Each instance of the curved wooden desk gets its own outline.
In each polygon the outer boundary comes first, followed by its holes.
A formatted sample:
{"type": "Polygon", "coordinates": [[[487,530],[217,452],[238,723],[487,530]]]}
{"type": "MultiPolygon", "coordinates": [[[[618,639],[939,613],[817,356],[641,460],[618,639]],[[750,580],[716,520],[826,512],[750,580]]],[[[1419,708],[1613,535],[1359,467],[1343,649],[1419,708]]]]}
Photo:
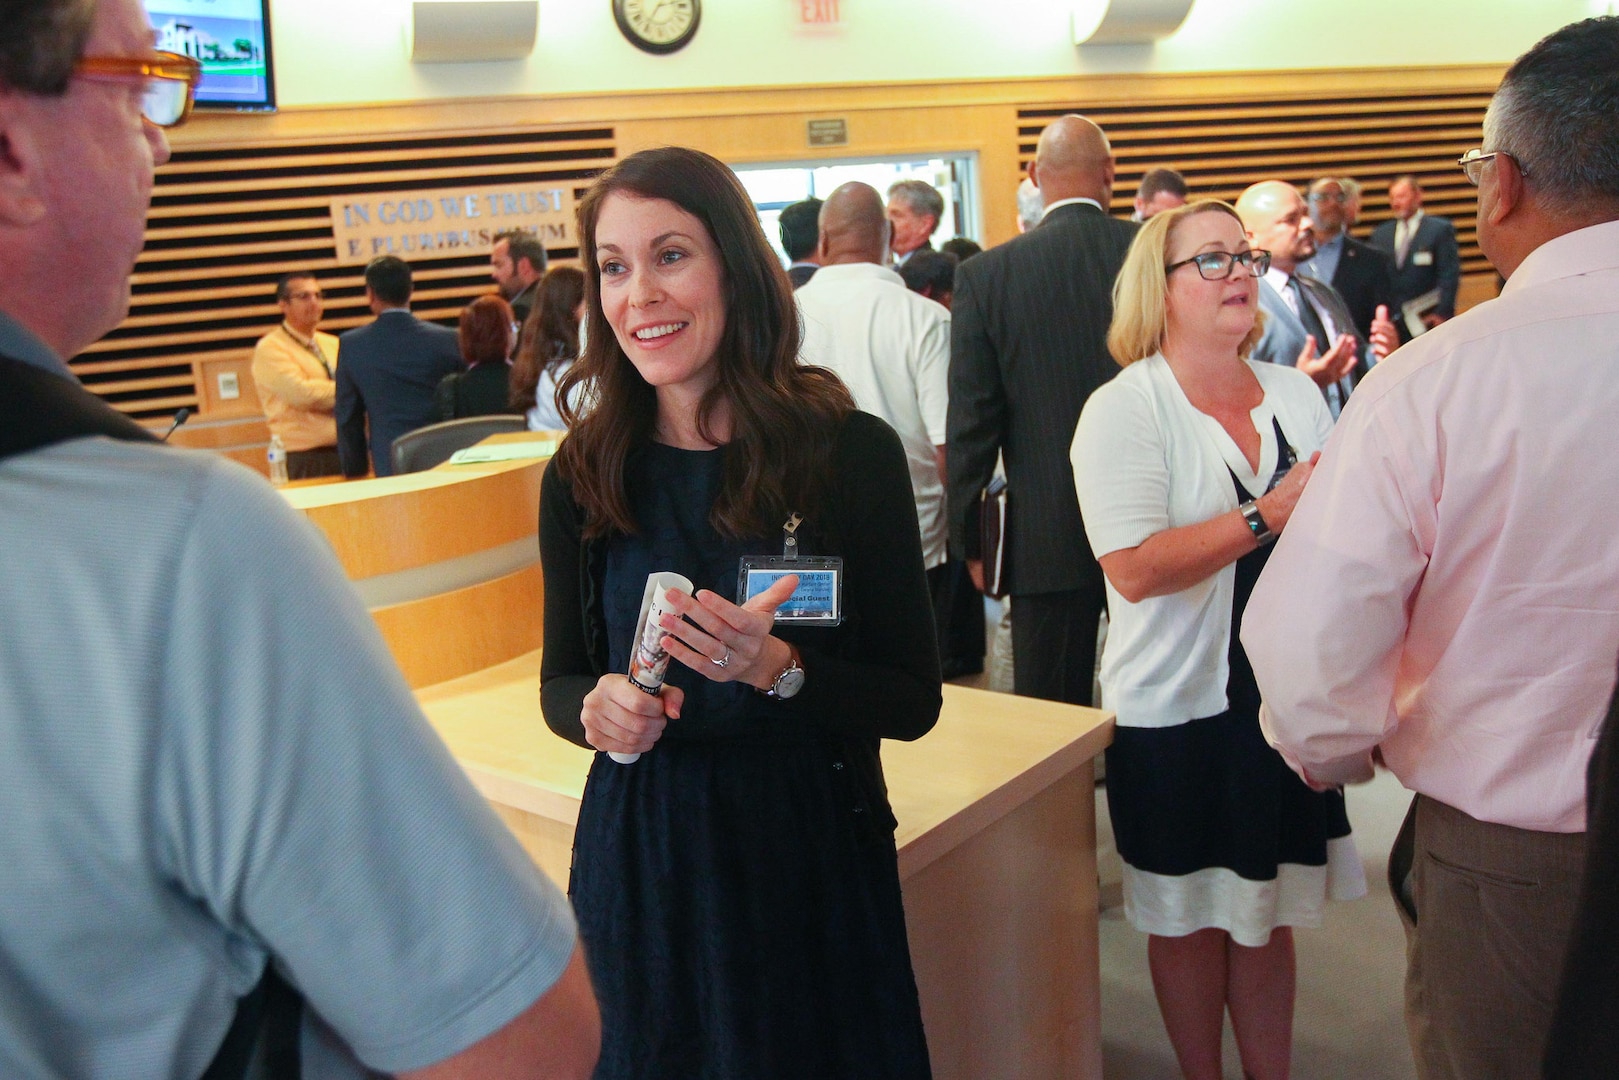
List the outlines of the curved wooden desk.
{"type": "MultiPolygon", "coordinates": [[[[1091,760],[1111,739],[1112,717],[1097,711],[946,685],[943,713],[935,730],[915,743],[884,742],[883,759],[894,810],[908,930],[935,1076],[945,1080],[1101,1078],[1093,773],[1091,760]]],[[[541,718],[538,691],[541,593],[536,538],[540,461],[445,467],[422,474],[286,491],[287,498],[322,528],[373,611],[429,717],[465,770],[541,867],[561,885],[567,885],[574,825],[592,754],[551,734],[541,718]]]]}
{"type": "Polygon", "coordinates": [[[285,498],[325,533],[342,565],[370,609],[411,687],[418,688],[466,674],[539,648],[542,640],[543,588],[536,537],[542,460],[533,459],[473,465],[445,466],[419,473],[282,490],[285,498]]]}

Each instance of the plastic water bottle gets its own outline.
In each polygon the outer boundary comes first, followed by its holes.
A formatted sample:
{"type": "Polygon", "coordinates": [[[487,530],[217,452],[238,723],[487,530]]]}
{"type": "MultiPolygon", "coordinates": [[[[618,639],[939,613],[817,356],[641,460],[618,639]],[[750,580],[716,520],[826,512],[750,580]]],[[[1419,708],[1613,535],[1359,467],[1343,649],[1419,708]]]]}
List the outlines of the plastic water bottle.
{"type": "Polygon", "coordinates": [[[279,435],[272,435],[269,444],[267,456],[270,480],[272,484],[279,487],[288,483],[287,458],[287,452],[283,442],[279,435]]]}

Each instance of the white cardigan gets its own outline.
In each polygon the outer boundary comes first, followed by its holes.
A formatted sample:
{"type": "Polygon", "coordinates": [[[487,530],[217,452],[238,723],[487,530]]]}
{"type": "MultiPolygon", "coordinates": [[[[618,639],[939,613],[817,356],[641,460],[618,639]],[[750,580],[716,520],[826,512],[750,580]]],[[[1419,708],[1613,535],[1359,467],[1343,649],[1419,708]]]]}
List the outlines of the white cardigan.
{"type": "MultiPolygon", "coordinates": [[[[1203,522],[1240,505],[1228,468],[1255,494],[1265,492],[1279,457],[1271,418],[1275,417],[1301,462],[1323,446],[1333,422],[1316,383],[1293,367],[1249,361],[1265,395],[1251,414],[1262,444],[1257,474],[1217,421],[1192,407],[1161,353],[1128,366],[1089,398],[1078,423],[1070,453],[1085,530],[1096,557],[1137,546],[1161,530],[1203,522]]],[[[1110,623],[1100,671],[1104,706],[1115,711],[1122,726],[1166,727],[1225,711],[1235,572],[1233,563],[1185,590],[1131,604],[1107,583],[1110,623]]]]}

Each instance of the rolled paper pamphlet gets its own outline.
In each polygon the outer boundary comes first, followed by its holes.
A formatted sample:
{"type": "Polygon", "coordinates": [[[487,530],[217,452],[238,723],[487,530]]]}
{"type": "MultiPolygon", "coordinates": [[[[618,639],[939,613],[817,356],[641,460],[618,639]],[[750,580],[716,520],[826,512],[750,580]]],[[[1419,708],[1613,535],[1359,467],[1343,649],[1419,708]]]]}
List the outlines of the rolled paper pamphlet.
{"type": "MultiPolygon", "coordinates": [[[[666,598],[670,591],[690,596],[694,588],[692,581],[674,572],[659,572],[649,575],[643,595],[643,602],[637,625],[635,644],[630,660],[628,677],[636,687],[653,696],[660,695],[670,657],[660,642],[666,632],[660,625],[662,617],[671,611],[666,598]]],[[[640,753],[609,752],[610,758],[621,764],[630,764],[639,759],[640,753]]]]}

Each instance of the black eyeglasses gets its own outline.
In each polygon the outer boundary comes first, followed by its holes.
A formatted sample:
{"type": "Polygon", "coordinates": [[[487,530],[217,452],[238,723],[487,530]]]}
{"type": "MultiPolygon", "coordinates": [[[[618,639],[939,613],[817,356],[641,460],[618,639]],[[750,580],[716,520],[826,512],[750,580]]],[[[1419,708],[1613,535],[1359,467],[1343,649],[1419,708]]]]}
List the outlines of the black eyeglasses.
{"type": "Polygon", "coordinates": [[[1484,163],[1497,156],[1506,157],[1512,160],[1516,166],[1520,175],[1526,178],[1531,175],[1529,170],[1516,156],[1504,151],[1485,152],[1480,148],[1474,148],[1459,158],[1456,163],[1463,171],[1467,180],[1475,187],[1479,185],[1484,163]]]}
{"type": "Polygon", "coordinates": [[[189,114],[193,105],[196,85],[201,76],[201,64],[193,58],[170,52],[158,52],[147,58],[131,57],[83,57],[75,65],[73,74],[83,78],[112,81],[139,79],[143,81],[142,114],[147,121],[159,127],[172,127],[181,123],[189,114]]]}
{"type": "Polygon", "coordinates": [[[1308,197],[1309,202],[1319,204],[1330,202],[1341,204],[1347,203],[1347,195],[1341,192],[1333,193],[1318,192],[1316,193],[1311,193],[1308,197]]]}
{"type": "Polygon", "coordinates": [[[1165,267],[1166,276],[1181,267],[1190,264],[1195,265],[1201,277],[1206,280],[1224,280],[1229,278],[1237,265],[1244,266],[1255,278],[1267,274],[1271,261],[1271,253],[1265,250],[1255,249],[1236,253],[1219,251],[1203,253],[1165,267]]]}

